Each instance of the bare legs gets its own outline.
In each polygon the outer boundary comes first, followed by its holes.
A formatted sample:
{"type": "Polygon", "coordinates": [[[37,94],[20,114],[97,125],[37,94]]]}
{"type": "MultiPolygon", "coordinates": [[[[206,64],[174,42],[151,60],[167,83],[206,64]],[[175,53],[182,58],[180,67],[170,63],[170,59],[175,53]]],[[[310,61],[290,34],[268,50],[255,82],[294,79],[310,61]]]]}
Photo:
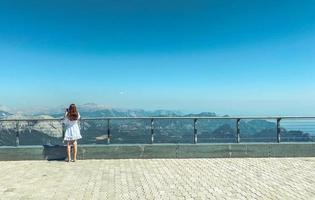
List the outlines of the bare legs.
{"type": "Polygon", "coordinates": [[[74,157],[73,161],[75,162],[77,158],[77,141],[74,141],[73,144],[74,149],[73,147],[74,150],[74,157]]]}
{"type": "Polygon", "coordinates": [[[68,141],[67,144],[67,155],[68,157],[67,162],[70,162],[71,160],[71,147],[72,141],[68,141]]]}
{"type": "Polygon", "coordinates": [[[68,141],[67,144],[67,155],[68,157],[67,162],[70,162],[71,160],[71,146],[73,146],[73,152],[74,156],[72,157],[74,157],[73,161],[75,162],[77,158],[77,141],[75,140],[73,141],[68,141]]]}

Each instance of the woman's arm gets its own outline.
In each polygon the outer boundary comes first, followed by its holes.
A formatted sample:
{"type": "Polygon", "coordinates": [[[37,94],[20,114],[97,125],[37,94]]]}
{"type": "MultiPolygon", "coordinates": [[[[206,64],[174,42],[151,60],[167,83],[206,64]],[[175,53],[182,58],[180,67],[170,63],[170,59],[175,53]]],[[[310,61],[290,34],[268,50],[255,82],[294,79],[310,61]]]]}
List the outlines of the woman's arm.
{"type": "Polygon", "coordinates": [[[68,112],[66,111],[65,110],[64,116],[62,120],[62,122],[65,126],[67,123],[67,116],[68,112]]]}
{"type": "Polygon", "coordinates": [[[65,110],[64,117],[65,118],[66,118],[68,114],[67,110],[66,112],[65,110]]]}

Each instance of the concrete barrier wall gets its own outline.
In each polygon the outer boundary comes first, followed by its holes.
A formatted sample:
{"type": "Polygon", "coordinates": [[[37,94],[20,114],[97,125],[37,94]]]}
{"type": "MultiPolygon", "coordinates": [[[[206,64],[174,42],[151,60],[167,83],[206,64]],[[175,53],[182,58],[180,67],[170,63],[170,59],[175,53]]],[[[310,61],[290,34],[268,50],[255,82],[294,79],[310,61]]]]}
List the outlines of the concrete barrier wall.
{"type": "MultiPolygon", "coordinates": [[[[315,157],[315,143],[243,143],[239,144],[174,144],[134,145],[81,145],[78,149],[78,159],[133,159],[166,158],[230,158],[259,157],[315,157]]],[[[0,161],[19,160],[64,160],[66,157],[66,146],[20,146],[18,147],[0,147],[0,161]]]]}

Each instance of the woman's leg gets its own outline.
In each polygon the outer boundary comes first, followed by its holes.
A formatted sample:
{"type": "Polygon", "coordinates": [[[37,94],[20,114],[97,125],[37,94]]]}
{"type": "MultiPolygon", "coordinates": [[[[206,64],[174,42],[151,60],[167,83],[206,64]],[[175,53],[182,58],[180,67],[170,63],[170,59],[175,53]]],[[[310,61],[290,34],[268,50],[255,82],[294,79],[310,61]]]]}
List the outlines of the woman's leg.
{"type": "Polygon", "coordinates": [[[71,146],[70,141],[67,141],[67,152],[68,160],[66,161],[70,162],[71,158],[71,146]]]}
{"type": "Polygon", "coordinates": [[[74,157],[74,161],[76,161],[77,157],[77,142],[76,139],[73,143],[74,157]]]}

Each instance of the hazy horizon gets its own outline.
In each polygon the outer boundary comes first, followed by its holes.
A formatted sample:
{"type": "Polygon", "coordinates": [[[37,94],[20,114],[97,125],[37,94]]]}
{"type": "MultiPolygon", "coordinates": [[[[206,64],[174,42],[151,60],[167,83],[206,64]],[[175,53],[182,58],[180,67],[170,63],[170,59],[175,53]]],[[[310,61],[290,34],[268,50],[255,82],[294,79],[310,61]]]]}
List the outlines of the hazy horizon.
{"type": "MultiPolygon", "coordinates": [[[[231,107],[227,108],[226,107],[219,109],[215,105],[216,108],[190,110],[190,109],[170,107],[132,107],[114,106],[103,104],[97,104],[89,102],[90,103],[76,104],[79,106],[84,106],[87,104],[94,104],[99,107],[99,110],[104,109],[132,110],[139,110],[150,111],[165,110],[169,111],[180,112],[184,114],[198,114],[204,112],[211,112],[215,113],[219,116],[227,115],[232,116],[313,116],[314,114],[313,110],[305,111],[297,109],[296,108],[295,112],[289,111],[282,111],[285,110],[280,108],[278,109],[272,109],[264,110],[253,112],[254,108],[250,108],[241,110],[236,107],[235,108],[231,107]]],[[[43,106],[21,106],[13,107],[4,105],[0,105],[0,111],[5,111],[13,113],[36,114],[50,113],[50,114],[54,113],[63,112],[67,108],[68,104],[63,105],[43,106]]]]}
{"type": "Polygon", "coordinates": [[[21,109],[30,109],[38,107],[51,108],[72,103],[83,104],[89,102],[107,105],[111,107],[150,110],[163,109],[197,113],[207,111],[232,115],[315,115],[315,64],[315,2],[310,0],[294,1],[281,0],[277,1],[268,0],[260,1],[231,1],[227,0],[215,1],[200,0],[168,1],[121,0],[61,1],[46,2],[13,0],[0,2],[0,105],[21,109]]]}

